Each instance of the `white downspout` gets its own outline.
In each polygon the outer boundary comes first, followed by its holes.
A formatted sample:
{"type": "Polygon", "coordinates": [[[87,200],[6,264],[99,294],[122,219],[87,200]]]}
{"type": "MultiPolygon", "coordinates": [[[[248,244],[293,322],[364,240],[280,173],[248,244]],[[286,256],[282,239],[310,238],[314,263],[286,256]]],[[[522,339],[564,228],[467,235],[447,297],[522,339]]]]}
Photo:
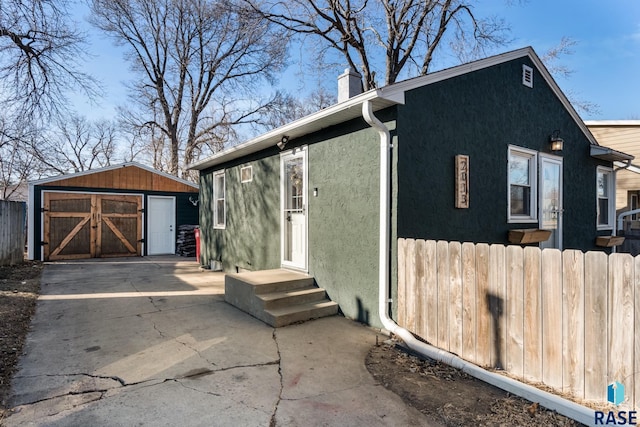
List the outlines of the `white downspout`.
{"type": "Polygon", "coordinates": [[[427,344],[416,339],[412,333],[396,324],[388,315],[390,290],[389,275],[389,246],[390,236],[389,221],[390,215],[389,202],[390,196],[391,162],[390,153],[392,148],[390,133],[387,127],[373,114],[371,100],[364,100],[362,108],[363,119],[373,128],[377,130],[380,137],[380,169],[379,258],[379,317],[385,329],[402,339],[408,347],[424,356],[447,364],[483,381],[531,401],[536,402],[547,408],[587,425],[595,425],[595,411],[588,408],[539,389],[501,375],[488,371],[462,359],[455,355],[427,344]]]}

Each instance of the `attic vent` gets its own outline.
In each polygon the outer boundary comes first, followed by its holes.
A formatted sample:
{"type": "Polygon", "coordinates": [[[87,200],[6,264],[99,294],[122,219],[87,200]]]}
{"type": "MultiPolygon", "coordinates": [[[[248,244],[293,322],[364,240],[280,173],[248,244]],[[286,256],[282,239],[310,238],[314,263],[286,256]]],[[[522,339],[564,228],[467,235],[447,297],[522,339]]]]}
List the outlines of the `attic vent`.
{"type": "Polygon", "coordinates": [[[522,65],[522,83],[523,85],[528,87],[533,88],[533,68],[530,67],[526,65],[522,65]]]}

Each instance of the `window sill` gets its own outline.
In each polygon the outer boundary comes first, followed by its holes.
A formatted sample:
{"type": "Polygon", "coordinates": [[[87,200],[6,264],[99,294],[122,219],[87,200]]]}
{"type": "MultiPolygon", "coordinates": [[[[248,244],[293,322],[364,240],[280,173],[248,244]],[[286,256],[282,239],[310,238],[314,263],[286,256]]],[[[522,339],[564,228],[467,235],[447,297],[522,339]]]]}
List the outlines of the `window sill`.
{"type": "Polygon", "coordinates": [[[224,226],[214,226],[213,229],[216,230],[224,230],[227,228],[224,226]]]}
{"type": "Polygon", "coordinates": [[[538,223],[538,219],[536,218],[522,218],[514,217],[516,218],[511,217],[513,218],[508,218],[507,224],[508,223],[512,224],[523,223],[538,223]]]}

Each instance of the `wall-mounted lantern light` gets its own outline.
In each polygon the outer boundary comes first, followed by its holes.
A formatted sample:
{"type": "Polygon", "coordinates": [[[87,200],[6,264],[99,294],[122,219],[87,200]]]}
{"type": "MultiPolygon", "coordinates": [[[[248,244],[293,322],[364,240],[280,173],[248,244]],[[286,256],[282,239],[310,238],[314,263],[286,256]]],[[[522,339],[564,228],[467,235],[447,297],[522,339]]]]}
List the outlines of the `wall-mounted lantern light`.
{"type": "Polygon", "coordinates": [[[283,150],[288,142],[289,138],[288,136],[284,135],[283,135],[280,142],[277,143],[278,148],[281,150],[283,150]]]}
{"type": "Polygon", "coordinates": [[[549,146],[551,151],[562,151],[563,149],[564,140],[558,136],[560,132],[559,130],[555,130],[552,134],[549,139],[549,146]]]}

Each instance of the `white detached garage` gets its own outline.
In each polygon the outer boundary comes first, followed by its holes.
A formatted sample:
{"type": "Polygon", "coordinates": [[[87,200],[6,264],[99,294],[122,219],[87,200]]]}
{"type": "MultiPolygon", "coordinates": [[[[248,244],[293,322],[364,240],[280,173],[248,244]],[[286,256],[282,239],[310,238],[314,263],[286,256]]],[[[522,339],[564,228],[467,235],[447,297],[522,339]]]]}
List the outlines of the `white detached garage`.
{"type": "Polygon", "coordinates": [[[131,162],[83,172],[29,182],[28,249],[29,259],[48,260],[174,254],[178,227],[184,224],[198,224],[198,185],[137,163],[131,162]]]}

